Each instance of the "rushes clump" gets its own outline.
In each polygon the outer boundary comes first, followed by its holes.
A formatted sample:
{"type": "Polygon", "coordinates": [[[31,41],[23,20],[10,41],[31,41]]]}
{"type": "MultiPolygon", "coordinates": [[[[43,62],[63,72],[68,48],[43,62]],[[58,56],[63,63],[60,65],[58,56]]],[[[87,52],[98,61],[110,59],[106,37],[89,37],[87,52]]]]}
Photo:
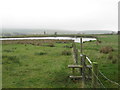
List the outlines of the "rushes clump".
{"type": "Polygon", "coordinates": [[[104,46],[106,47],[102,47],[100,50],[100,53],[108,54],[109,53],[115,50],[113,48],[109,46],[104,46]]]}
{"type": "Polygon", "coordinates": [[[118,55],[114,54],[115,53],[111,53],[108,55],[108,59],[111,60],[112,64],[116,64],[118,60],[118,55]]]}
{"type": "Polygon", "coordinates": [[[67,50],[63,50],[65,51],[62,51],[62,55],[71,55],[71,52],[67,50]]]}
{"type": "Polygon", "coordinates": [[[108,56],[108,59],[112,60],[113,58],[113,54],[111,52],[108,56]]]}
{"type": "Polygon", "coordinates": [[[50,43],[46,46],[52,47],[56,47],[55,46],[53,43],[50,43]]]}
{"type": "Polygon", "coordinates": [[[72,48],[72,46],[65,45],[64,48],[72,48]]]}
{"type": "Polygon", "coordinates": [[[20,64],[19,58],[16,56],[3,56],[3,58],[7,58],[3,60],[2,63],[5,64],[12,64],[13,63],[20,64]]]}
{"type": "Polygon", "coordinates": [[[5,52],[15,52],[12,50],[2,50],[5,52]]]}
{"type": "Polygon", "coordinates": [[[48,53],[45,52],[38,52],[34,53],[34,55],[44,55],[48,53]]]}

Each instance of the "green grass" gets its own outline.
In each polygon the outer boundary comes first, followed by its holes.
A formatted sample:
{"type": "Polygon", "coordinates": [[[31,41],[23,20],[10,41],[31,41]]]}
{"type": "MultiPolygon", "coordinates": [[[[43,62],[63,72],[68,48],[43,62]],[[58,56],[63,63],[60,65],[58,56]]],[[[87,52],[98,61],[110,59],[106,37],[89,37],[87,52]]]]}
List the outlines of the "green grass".
{"type": "MultiPolygon", "coordinates": [[[[54,47],[50,47],[49,44],[43,44],[40,46],[33,45],[29,44],[26,45],[22,44],[3,44],[2,52],[3,62],[3,88],[80,88],[81,86],[81,80],[79,81],[73,81],[68,78],[69,75],[71,75],[71,70],[67,67],[69,64],[73,64],[73,58],[71,54],[68,54],[62,55],[63,50],[64,51],[71,52],[72,49],[68,47],[72,46],[71,45],[71,43],[54,43],[54,47]]],[[[117,58],[118,52],[118,36],[116,35],[94,35],[94,37],[98,37],[98,38],[101,42],[103,42],[98,45],[96,45],[96,41],[88,42],[83,43],[83,54],[87,55],[91,60],[92,61],[98,62],[99,66],[99,70],[106,76],[110,79],[114,81],[118,82],[118,56],[117,58]],[[105,46],[109,46],[111,47],[115,50],[114,51],[107,54],[101,53],[100,54],[100,49],[105,46]],[[117,60],[117,62],[115,63],[111,63],[115,60],[117,60]],[[111,56],[112,54],[112,58],[108,58],[111,56]]],[[[100,80],[102,81],[106,88],[116,88],[117,86],[106,80],[103,77],[99,76],[100,80]]],[[[86,89],[91,87],[91,80],[87,80],[85,85],[86,89]]],[[[80,44],[76,42],[77,47],[80,49],[80,44]]]]}
{"type": "MultiPolygon", "coordinates": [[[[98,45],[96,45],[96,41],[91,42],[87,42],[83,43],[83,54],[87,55],[90,59],[91,61],[98,62],[99,66],[99,70],[106,76],[110,79],[114,81],[118,82],[118,35],[99,35],[97,36],[100,41],[101,41],[103,42],[98,45]],[[100,49],[105,46],[109,46],[113,48],[114,50],[114,51],[107,54],[101,53],[100,54],[100,49]],[[110,56],[108,55],[112,55],[114,57],[111,59],[107,58],[110,56]],[[112,61],[113,61],[116,60],[116,63],[112,63],[112,61]]],[[[100,76],[101,77],[99,77],[105,86],[105,87],[110,88],[115,88],[118,86],[113,84],[114,83],[109,82],[100,76]]],[[[77,46],[80,50],[80,45],[78,44],[77,45],[77,46]]]]}
{"type": "Polygon", "coordinates": [[[67,88],[67,87],[71,88],[80,87],[80,83],[75,83],[71,81],[68,77],[70,74],[71,76],[71,70],[67,67],[68,65],[73,63],[73,59],[72,55],[62,55],[62,51],[66,50],[71,52],[71,48],[64,48],[65,45],[71,45],[70,43],[66,44],[59,44],[55,43],[55,47],[48,47],[31,45],[17,44],[4,44],[2,49],[3,59],[3,88],[67,88]]]}

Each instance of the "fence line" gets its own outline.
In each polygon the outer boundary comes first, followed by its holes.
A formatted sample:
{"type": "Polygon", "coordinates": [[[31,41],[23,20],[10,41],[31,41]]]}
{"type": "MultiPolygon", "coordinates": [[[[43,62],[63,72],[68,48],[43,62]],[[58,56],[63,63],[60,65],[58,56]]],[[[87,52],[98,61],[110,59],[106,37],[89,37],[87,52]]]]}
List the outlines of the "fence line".
{"type": "MultiPolygon", "coordinates": [[[[92,83],[93,87],[95,86],[96,88],[96,83],[99,83],[97,84],[102,85],[103,89],[104,88],[106,87],[104,85],[98,77],[99,72],[105,79],[106,79],[110,82],[115,84],[119,86],[120,86],[120,84],[116,82],[111,80],[104,75],[99,69],[98,71],[98,67],[97,69],[98,65],[95,69],[95,66],[93,70],[94,62],[91,61],[88,56],[87,57],[86,55],[84,59],[88,59],[87,60],[92,66],[92,72],[94,77],[93,78],[93,83],[92,81],[93,85],[92,83]],[[96,70],[97,70],[97,71],[96,72],[96,70]],[[97,80],[98,80],[99,81],[97,81],[97,80]]],[[[79,51],[81,54],[80,53],[81,59],[82,62],[83,60],[83,57],[84,55],[82,53],[82,43],[81,44],[80,47],[81,45],[80,49],[81,48],[80,50],[78,49],[77,48],[75,44],[76,43],[73,43],[73,47],[74,57],[77,63],[78,59],[77,61],[78,58],[75,57],[79,57],[75,54],[77,53],[77,55],[79,51]]],[[[81,68],[82,72],[81,71],[83,78],[82,76],[83,82],[84,84],[84,75],[83,74],[85,70],[84,70],[86,66],[84,68],[83,62],[80,63],[83,65],[83,68],[81,68]]],[[[82,39],[81,37],[80,40],[82,42],[82,39]]],[[[84,86],[84,85],[83,84],[83,86],[84,86]]],[[[101,87],[102,86],[100,86],[100,87],[101,87]]]]}
{"type": "Polygon", "coordinates": [[[99,73],[106,79],[112,83],[116,84],[116,85],[120,86],[117,82],[113,81],[108,78],[99,70],[99,73]]]}
{"type": "Polygon", "coordinates": [[[103,84],[94,72],[92,70],[92,72],[96,78],[97,78],[101,85],[105,88],[105,86],[103,84]]]}

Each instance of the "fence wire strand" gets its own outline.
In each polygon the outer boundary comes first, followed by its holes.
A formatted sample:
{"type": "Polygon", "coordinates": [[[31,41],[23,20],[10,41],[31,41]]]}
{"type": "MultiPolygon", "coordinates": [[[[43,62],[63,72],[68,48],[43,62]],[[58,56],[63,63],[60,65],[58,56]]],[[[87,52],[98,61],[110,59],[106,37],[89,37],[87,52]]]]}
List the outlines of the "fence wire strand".
{"type": "Polygon", "coordinates": [[[106,79],[112,83],[116,84],[116,85],[120,86],[120,84],[116,83],[118,82],[113,81],[108,78],[99,70],[99,73],[106,79]]]}
{"type": "Polygon", "coordinates": [[[96,74],[92,71],[92,72],[94,75],[98,80],[104,89],[105,87],[96,74]]]}
{"type": "MultiPolygon", "coordinates": [[[[99,70],[99,73],[106,79],[110,82],[115,84],[119,86],[120,88],[120,84],[116,82],[111,80],[108,78],[99,70]]],[[[98,80],[103,87],[105,88],[105,86],[103,84],[94,72],[92,70],[92,72],[98,80]]],[[[91,65],[92,65],[92,64],[91,60],[87,57],[86,58],[91,65]]],[[[80,52],[80,50],[77,51],[80,52]]]]}

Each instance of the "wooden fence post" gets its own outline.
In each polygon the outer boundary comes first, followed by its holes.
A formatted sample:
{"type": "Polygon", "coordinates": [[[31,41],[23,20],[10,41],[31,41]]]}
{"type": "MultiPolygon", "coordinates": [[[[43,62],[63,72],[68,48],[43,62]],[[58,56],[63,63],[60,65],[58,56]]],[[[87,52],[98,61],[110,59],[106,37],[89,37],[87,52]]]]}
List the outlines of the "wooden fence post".
{"type": "Polygon", "coordinates": [[[80,39],[80,51],[82,55],[82,36],[80,39]]]}
{"type": "Polygon", "coordinates": [[[75,53],[76,46],[74,41],[73,44],[73,50],[75,53]]]}
{"type": "Polygon", "coordinates": [[[76,47],[75,59],[76,57],[76,64],[78,64],[78,49],[76,47]]]}
{"type": "Polygon", "coordinates": [[[86,60],[86,55],[83,55],[82,58],[82,67],[83,65],[82,72],[82,88],[86,87],[85,86],[85,70],[86,66],[86,62],[85,58],[86,60]]]}
{"type": "Polygon", "coordinates": [[[92,86],[93,88],[97,88],[97,83],[98,71],[98,63],[97,62],[93,62],[92,65],[92,86]]]}
{"type": "MultiPolygon", "coordinates": [[[[80,39],[80,52],[82,56],[82,36],[80,39]]],[[[81,55],[81,59],[80,62],[82,66],[82,57],[81,55]]],[[[80,70],[82,76],[82,67],[80,70]]]]}
{"type": "Polygon", "coordinates": [[[77,50],[76,45],[73,41],[73,49],[75,61],[76,64],[78,64],[78,48],[77,50]]]}

